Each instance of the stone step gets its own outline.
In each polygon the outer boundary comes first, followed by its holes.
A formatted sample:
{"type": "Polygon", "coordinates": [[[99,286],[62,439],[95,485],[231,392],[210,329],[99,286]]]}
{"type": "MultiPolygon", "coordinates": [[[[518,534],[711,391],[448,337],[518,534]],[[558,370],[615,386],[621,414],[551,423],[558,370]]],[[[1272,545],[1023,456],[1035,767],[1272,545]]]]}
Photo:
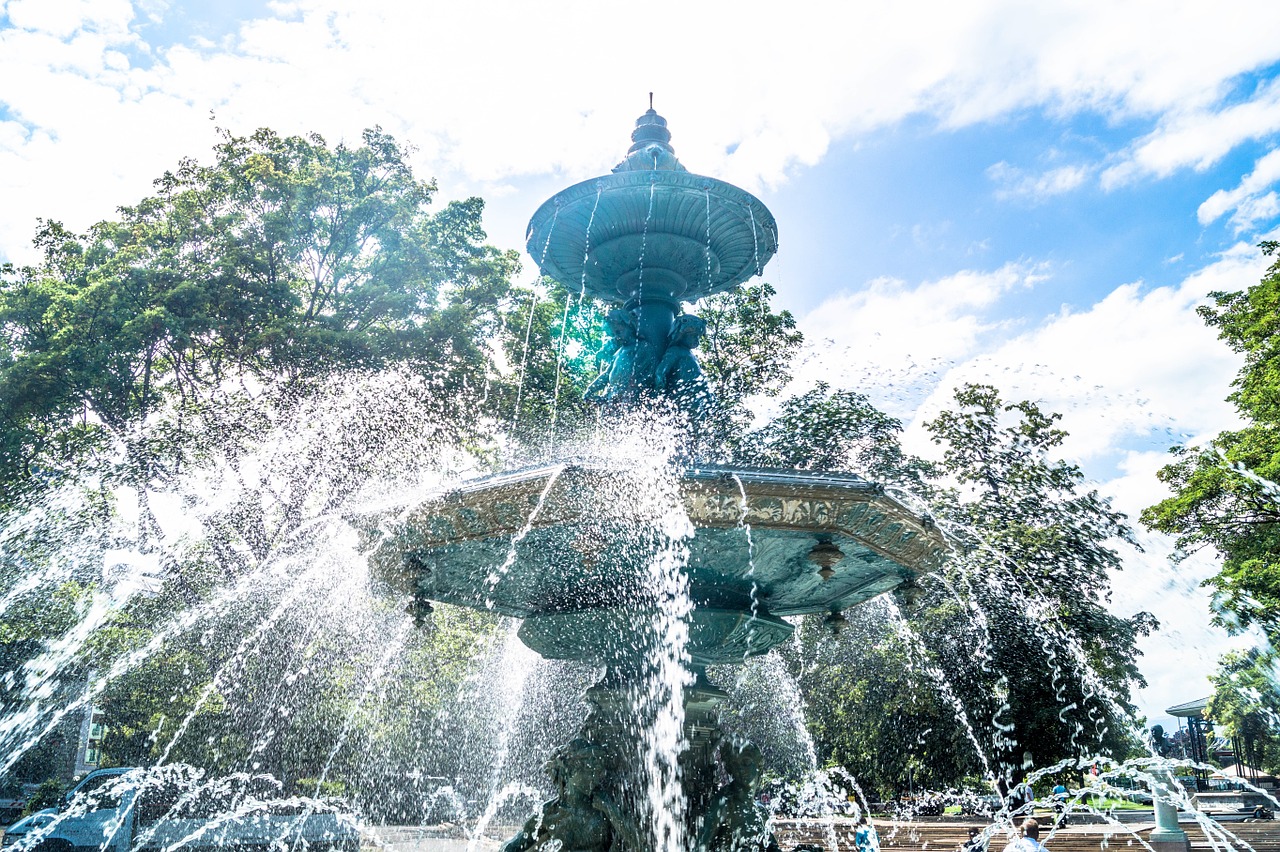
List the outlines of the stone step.
{"type": "MultiPolygon", "coordinates": [[[[1071,825],[1053,832],[1047,824],[1040,839],[1051,852],[1116,852],[1121,849],[1143,850],[1145,840],[1153,826],[1150,822],[1132,825],[1071,825]]],[[[1187,833],[1193,851],[1224,852],[1280,852],[1280,821],[1211,823],[1212,838],[1198,824],[1186,823],[1181,826],[1187,833]]],[[[902,823],[874,820],[883,849],[907,852],[953,852],[968,837],[969,826],[985,827],[985,822],[920,822],[902,823]]],[[[799,845],[818,846],[826,852],[856,852],[853,840],[855,824],[846,818],[830,822],[811,820],[779,820],[774,827],[782,850],[790,850],[799,845]],[[833,837],[836,849],[831,849],[833,837]]],[[[999,831],[992,839],[989,849],[999,852],[1012,837],[999,831]]]]}

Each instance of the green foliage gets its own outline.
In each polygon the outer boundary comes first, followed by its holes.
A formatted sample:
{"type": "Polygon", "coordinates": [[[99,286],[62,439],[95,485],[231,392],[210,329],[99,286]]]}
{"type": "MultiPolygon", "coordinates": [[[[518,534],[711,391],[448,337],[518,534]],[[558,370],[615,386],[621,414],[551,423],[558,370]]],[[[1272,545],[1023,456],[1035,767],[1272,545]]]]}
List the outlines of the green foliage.
{"type": "Polygon", "coordinates": [[[282,137],[266,129],[245,138],[226,135],[209,167],[188,159],[156,181],[156,193],[78,236],[52,220],[43,224],[35,239],[46,259],[38,267],[6,271],[0,284],[0,416],[8,425],[0,442],[0,478],[9,494],[58,479],[90,458],[123,444],[132,479],[144,482],[171,471],[191,455],[203,413],[227,404],[229,390],[254,386],[285,394],[303,391],[330,372],[407,362],[439,383],[441,399],[482,388],[489,368],[483,337],[500,326],[498,307],[518,266],[517,255],[483,246],[480,199],[453,202],[433,216],[426,211],[436,187],[413,178],[400,145],[376,128],[365,133],[361,147],[329,146],[319,137],[282,137]],[[136,426],[160,416],[172,427],[167,438],[137,439],[136,426]]]}
{"type": "Polygon", "coordinates": [[[328,798],[341,798],[347,793],[347,785],[339,781],[329,780],[322,780],[318,778],[300,778],[293,783],[293,791],[295,795],[328,798]]]}
{"type": "Polygon", "coordinates": [[[899,439],[902,428],[900,421],[877,410],[864,395],[853,391],[833,391],[825,382],[819,382],[814,389],[784,401],[778,414],[765,425],[746,436],[741,456],[747,463],[770,467],[854,472],[879,482],[887,482],[923,490],[929,465],[902,452],[899,439]]]}
{"type": "Polygon", "coordinates": [[[1124,518],[1093,490],[1083,490],[1083,476],[1076,466],[1050,458],[1066,434],[1054,426],[1059,415],[1046,415],[1032,402],[1004,404],[993,387],[970,385],[956,391],[956,409],[945,411],[926,427],[945,453],[938,472],[965,487],[938,499],[934,510],[958,536],[965,552],[943,569],[948,580],[930,592],[913,621],[962,701],[990,757],[1006,777],[1019,778],[1028,756],[1036,767],[1100,750],[1121,758],[1132,746],[1125,718],[1132,715],[1128,689],[1142,681],[1135,662],[1134,640],[1153,628],[1155,619],[1143,612],[1125,620],[1107,610],[1110,573],[1121,568],[1112,540],[1134,541],[1124,518]],[[948,588],[961,590],[959,602],[948,588]]]}
{"type": "MultiPolygon", "coordinates": [[[[0,618],[0,670],[9,674],[0,685],[0,711],[8,718],[14,718],[34,703],[26,693],[27,678],[49,672],[48,663],[35,663],[83,616],[93,598],[94,590],[90,585],[75,581],[68,581],[53,585],[41,586],[25,591],[11,587],[9,593],[12,597],[0,618]]],[[[66,740],[76,734],[63,725],[21,757],[6,773],[9,777],[28,782],[41,782],[55,773],[64,760],[66,740]]],[[[84,669],[74,662],[56,672],[57,678],[50,682],[44,700],[48,702],[72,701],[76,690],[76,678],[84,669]]]]}
{"type": "Polygon", "coordinates": [[[1276,653],[1253,650],[1229,653],[1220,662],[1217,673],[1211,679],[1215,690],[1206,709],[1206,716],[1214,721],[1217,734],[1232,738],[1240,750],[1245,764],[1268,773],[1280,773],[1280,688],[1276,653]]]}
{"type": "Polygon", "coordinates": [[[55,778],[50,778],[41,782],[32,796],[26,801],[23,815],[47,808],[59,805],[67,789],[66,785],[61,781],[55,778]]]}
{"type": "Polygon", "coordinates": [[[940,507],[952,513],[967,544],[999,560],[1020,584],[1069,607],[1074,600],[1101,607],[1109,595],[1109,572],[1121,569],[1120,556],[1108,545],[1111,539],[1137,544],[1123,514],[1112,510],[1108,502],[1094,490],[1081,491],[1084,477],[1078,466],[1048,457],[1061,444],[1067,433],[1054,427],[1061,415],[1042,413],[1033,402],[1003,404],[995,387],[968,384],[955,392],[956,410],[945,411],[926,426],[935,442],[945,449],[939,472],[970,489],[952,493],[940,507]]]}
{"type": "Polygon", "coordinates": [[[583,399],[586,388],[600,371],[596,356],[604,341],[603,312],[592,300],[579,298],[545,278],[535,288],[515,288],[503,306],[501,338],[508,367],[503,377],[492,385],[487,409],[504,422],[512,438],[533,453],[550,448],[553,433],[561,439],[574,434],[581,426],[594,420],[598,409],[583,399]]]}
{"type": "MultiPolygon", "coordinates": [[[[1235,389],[1229,396],[1247,422],[1243,429],[1221,433],[1202,448],[1174,447],[1175,461],[1161,470],[1158,477],[1173,490],[1173,496],[1145,510],[1141,519],[1151,528],[1178,536],[1178,545],[1185,553],[1210,546],[1224,557],[1221,571],[1207,582],[1215,591],[1217,621],[1229,627],[1257,624],[1267,631],[1273,643],[1280,638],[1280,485],[1280,396],[1280,260],[1275,262],[1257,285],[1241,292],[1211,294],[1215,304],[1198,309],[1203,318],[1233,350],[1244,356],[1244,365],[1233,383],[1235,389]]],[[[1275,255],[1279,246],[1274,241],[1261,244],[1265,255],[1275,255]]]]}
{"type": "Polygon", "coordinates": [[[728,292],[706,298],[699,303],[697,313],[708,325],[700,359],[720,405],[737,416],[746,400],[754,395],[776,396],[790,379],[790,362],[804,339],[790,311],[775,312],[770,304],[777,291],[771,284],[762,282],[754,286],[745,285],[728,292]]]}
{"type": "Polygon", "coordinates": [[[821,665],[799,666],[801,686],[807,698],[806,713],[810,728],[825,760],[849,770],[869,794],[886,801],[913,787],[939,789],[955,785],[959,779],[981,771],[981,765],[953,709],[941,694],[933,678],[921,669],[881,608],[872,606],[873,611],[854,614],[839,635],[833,635],[815,620],[806,621],[800,633],[805,655],[821,661],[821,665]]]}
{"type": "Polygon", "coordinates": [[[752,417],[746,401],[753,396],[773,397],[780,393],[790,378],[790,363],[804,339],[789,311],[775,312],[770,303],[776,292],[772,285],[763,282],[754,286],[745,286],[701,300],[695,312],[707,323],[706,336],[698,356],[714,399],[714,406],[706,428],[710,434],[708,444],[721,447],[731,456],[736,452],[752,417]]]}

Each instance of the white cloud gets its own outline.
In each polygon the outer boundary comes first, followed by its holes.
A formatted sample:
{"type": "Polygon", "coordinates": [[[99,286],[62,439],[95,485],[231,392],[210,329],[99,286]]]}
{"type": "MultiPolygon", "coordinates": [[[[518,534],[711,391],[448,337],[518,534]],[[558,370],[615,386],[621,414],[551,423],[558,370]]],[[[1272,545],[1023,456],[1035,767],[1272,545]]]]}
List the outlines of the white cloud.
{"type": "Polygon", "coordinates": [[[107,33],[126,34],[133,17],[133,9],[129,0],[11,0],[1,7],[13,26],[19,29],[45,33],[64,40],[80,30],[92,30],[107,33]]]}
{"type": "Polygon", "coordinates": [[[1164,177],[1182,168],[1207,169],[1242,142],[1270,137],[1280,131],[1280,81],[1272,81],[1243,102],[1225,107],[1212,106],[1193,110],[1177,110],[1161,121],[1157,129],[1136,143],[1117,164],[1107,169],[1102,176],[1103,188],[1113,188],[1144,176],[1164,177]]]}
{"type": "Polygon", "coordinates": [[[917,421],[931,418],[950,398],[952,388],[966,382],[990,383],[1000,388],[1007,400],[1032,399],[1063,415],[1063,426],[1071,435],[1065,451],[1073,458],[1096,461],[1135,441],[1173,444],[1235,425],[1235,414],[1224,398],[1240,362],[1194,312],[1213,290],[1240,290],[1257,282],[1266,264],[1254,248],[1242,244],[1175,286],[1146,288],[1138,284],[1121,285],[1086,311],[1062,311],[1035,328],[988,348],[950,370],[918,412],[917,421]]]}
{"type": "Polygon", "coordinates": [[[1023,199],[1036,203],[1045,201],[1054,196],[1068,192],[1082,185],[1091,173],[1091,169],[1085,166],[1076,165],[1059,167],[1039,174],[1030,173],[1001,161],[987,168],[987,176],[999,185],[995,197],[1002,199],[1023,199]]]}
{"type": "Polygon", "coordinates": [[[1278,213],[1276,194],[1268,191],[1280,178],[1280,149],[1271,151],[1256,161],[1253,171],[1244,177],[1234,189],[1217,191],[1199,206],[1197,214],[1200,223],[1205,226],[1233,211],[1232,222],[1237,233],[1251,228],[1261,221],[1274,218],[1278,213]]]}
{"type": "MultiPolygon", "coordinates": [[[[420,148],[415,165],[461,195],[527,175],[584,178],[608,168],[621,155],[626,131],[651,89],[672,126],[679,155],[694,168],[754,188],[783,181],[792,168],[821,160],[832,142],[924,112],[954,126],[1038,107],[1060,115],[1091,109],[1112,117],[1213,116],[1232,78],[1280,59],[1280,5],[1168,3],[1152,0],[1107,4],[1024,4],[1009,0],[943,5],[925,1],[849,7],[837,26],[828,4],[802,0],[783,9],[752,3],[648,3],[643,12],[566,0],[543,3],[370,0],[308,0],[274,4],[219,45],[204,41],[164,48],[140,43],[142,21],[165,13],[165,4],[77,0],[11,0],[5,7],[11,26],[0,38],[0,104],[29,134],[0,151],[7,202],[0,214],[0,255],[17,252],[37,215],[59,215],[78,228],[147,191],[150,179],[184,155],[206,151],[213,139],[207,116],[239,132],[266,124],[287,132],[317,130],[330,138],[355,138],[361,128],[377,123],[420,148]],[[131,51],[149,54],[142,66],[124,64],[131,51]],[[48,192],[55,183],[91,190],[48,192]],[[688,38],[670,39],[674,22],[688,38]]],[[[1083,178],[1070,169],[1053,172],[1030,191],[1059,192],[1083,178]]]]}
{"type": "Polygon", "coordinates": [[[914,286],[898,279],[882,278],[871,282],[862,290],[832,295],[798,321],[811,344],[795,376],[802,385],[823,379],[833,384],[877,389],[877,402],[896,414],[908,413],[956,362],[992,345],[993,336],[1008,333],[1009,323],[994,318],[999,300],[1010,292],[1030,288],[1047,275],[1043,266],[1029,264],[1008,264],[992,272],[968,270],[914,286]]]}

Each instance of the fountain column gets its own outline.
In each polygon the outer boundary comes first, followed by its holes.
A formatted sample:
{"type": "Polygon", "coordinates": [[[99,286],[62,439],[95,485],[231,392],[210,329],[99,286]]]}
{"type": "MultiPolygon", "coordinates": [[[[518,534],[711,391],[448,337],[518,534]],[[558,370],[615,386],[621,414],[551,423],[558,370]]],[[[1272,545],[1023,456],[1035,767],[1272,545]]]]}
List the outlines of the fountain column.
{"type": "Polygon", "coordinates": [[[1190,846],[1188,835],[1178,825],[1178,810],[1175,794],[1177,783],[1170,774],[1165,773],[1159,782],[1153,786],[1153,797],[1156,825],[1149,837],[1149,841],[1155,852],[1189,852],[1190,846]]]}

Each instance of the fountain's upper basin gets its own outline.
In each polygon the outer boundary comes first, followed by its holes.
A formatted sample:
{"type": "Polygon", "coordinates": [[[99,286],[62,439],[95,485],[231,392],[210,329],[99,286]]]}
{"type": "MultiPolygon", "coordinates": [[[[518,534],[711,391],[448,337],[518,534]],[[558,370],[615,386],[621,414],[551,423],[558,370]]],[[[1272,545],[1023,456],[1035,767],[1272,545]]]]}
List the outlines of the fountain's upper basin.
{"type": "Polygon", "coordinates": [[[681,171],[622,171],[576,184],[553,196],[536,211],[527,228],[527,249],[542,271],[568,288],[611,303],[654,297],[690,301],[729,290],[759,273],[777,250],[778,233],[774,217],[755,196],[722,181],[681,171]]]}
{"type": "Polygon", "coordinates": [[[645,495],[633,473],[586,464],[568,464],[536,468],[478,480],[413,508],[390,528],[371,560],[376,574],[395,588],[429,600],[489,609],[525,620],[520,637],[545,656],[607,662],[631,652],[632,643],[612,639],[656,602],[643,569],[675,546],[688,550],[682,570],[694,608],[690,618],[690,653],[697,664],[728,662],[767,651],[790,635],[791,627],[781,616],[838,611],[914,581],[916,575],[938,566],[948,550],[938,530],[875,485],[857,477],[794,471],[713,467],[692,468],[679,477],[674,496],[690,523],[673,540],[669,522],[655,523],[655,497],[645,495]]]}

